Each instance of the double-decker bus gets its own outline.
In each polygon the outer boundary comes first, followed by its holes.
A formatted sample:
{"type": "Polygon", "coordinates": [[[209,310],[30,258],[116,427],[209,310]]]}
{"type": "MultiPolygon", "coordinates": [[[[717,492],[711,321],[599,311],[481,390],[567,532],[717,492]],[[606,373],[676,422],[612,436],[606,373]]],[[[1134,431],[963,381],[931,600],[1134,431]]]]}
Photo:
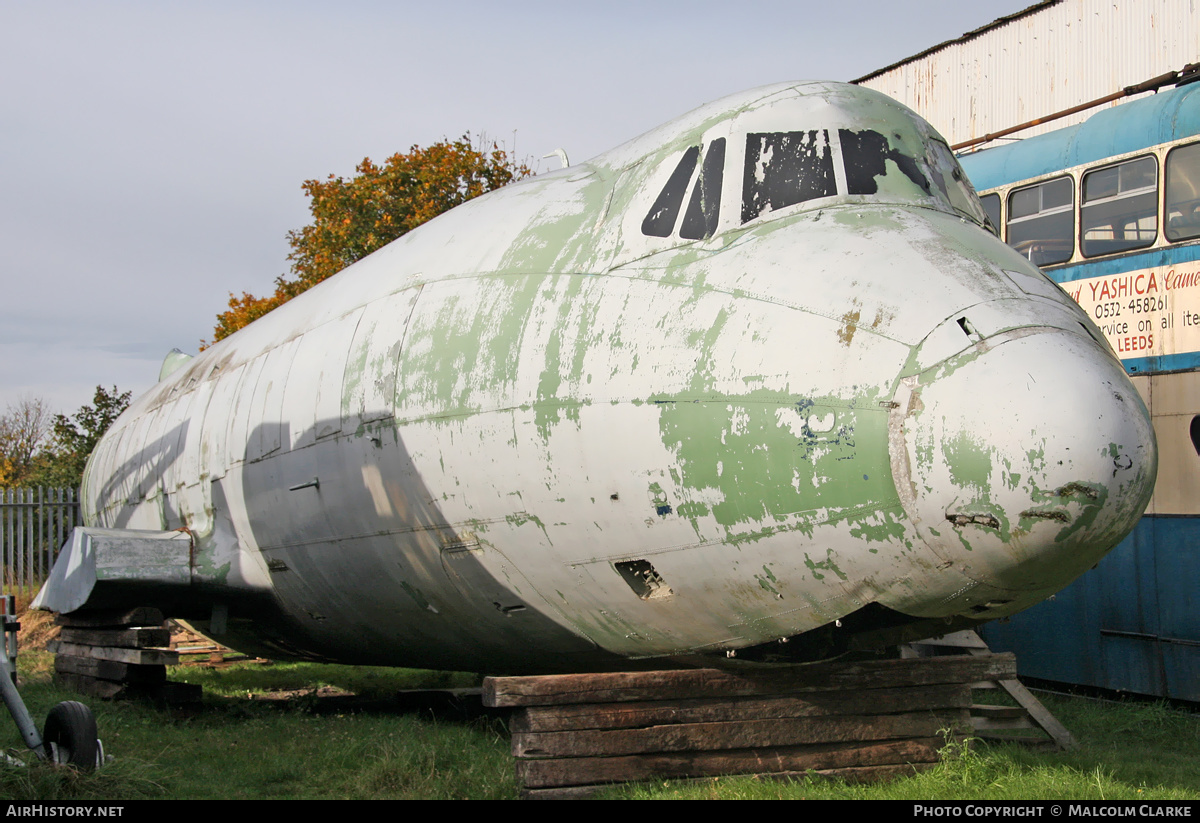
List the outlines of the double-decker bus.
{"type": "Polygon", "coordinates": [[[1081,124],[959,157],[1001,237],[1042,269],[1087,310],[1127,369],[1151,413],[1158,441],[1160,463],[1155,494],[1136,530],[1093,569],[1055,597],[1003,623],[988,624],[982,632],[993,649],[1017,651],[1020,674],[1053,681],[1196,701],[1200,699],[1200,82],[1182,82],[1175,88],[1095,113],[1081,124]]]}

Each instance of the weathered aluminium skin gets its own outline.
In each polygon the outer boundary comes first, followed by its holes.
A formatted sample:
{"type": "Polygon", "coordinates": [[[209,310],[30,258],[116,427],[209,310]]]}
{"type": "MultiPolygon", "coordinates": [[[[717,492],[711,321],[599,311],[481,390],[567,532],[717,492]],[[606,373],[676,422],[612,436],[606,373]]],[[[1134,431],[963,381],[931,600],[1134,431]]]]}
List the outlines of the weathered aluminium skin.
{"type": "Polygon", "coordinates": [[[830,82],[764,87],[705,106],[589,162],[520,182],[461,206],[402,238],[202,353],[135,402],[102,440],[88,467],[83,496],[88,524],[115,529],[190,530],[193,543],[181,581],[124,587],[118,575],[93,590],[86,605],[160,605],[232,646],[271,654],[353,662],[515,672],[628,665],[627,659],[797,647],[808,637],[832,641],[917,634],[1011,614],[1058,591],[1130,531],[1150,498],[1157,455],[1146,409],[1092,323],[1072,300],[985,228],[977,201],[929,125],[874,91],[830,82]],[[802,142],[831,153],[832,192],[784,207],[770,189],[776,152],[802,142]],[[694,145],[702,154],[678,212],[696,196],[704,222],[701,240],[656,199],[694,145]],[[877,168],[852,162],[849,141],[871,131],[881,142],[877,168]]]}

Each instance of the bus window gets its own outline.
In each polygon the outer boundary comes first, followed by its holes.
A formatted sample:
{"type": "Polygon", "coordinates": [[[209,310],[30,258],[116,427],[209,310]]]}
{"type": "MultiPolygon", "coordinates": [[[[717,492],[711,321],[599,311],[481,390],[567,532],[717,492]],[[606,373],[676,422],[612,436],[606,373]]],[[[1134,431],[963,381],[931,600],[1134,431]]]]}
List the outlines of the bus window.
{"type": "Polygon", "coordinates": [[[747,136],[743,189],[742,222],[747,222],[774,210],[816,198],[836,195],[836,191],[831,150],[827,131],[822,130],[769,133],[752,133],[747,136]]]}
{"type": "Polygon", "coordinates": [[[1167,157],[1165,169],[1166,193],[1166,236],[1168,240],[1175,241],[1200,236],[1200,142],[1173,149],[1167,157]]]}
{"type": "Polygon", "coordinates": [[[999,193],[993,193],[980,196],[981,203],[990,221],[992,230],[998,233],[1000,225],[1001,199],[999,193]]]}
{"type": "Polygon", "coordinates": [[[1074,190],[1072,177],[1067,176],[1013,191],[1009,196],[1008,203],[1007,242],[1036,265],[1041,266],[1068,261],[1072,257],[1074,249],[1074,190]]]}
{"type": "Polygon", "coordinates": [[[1084,175],[1081,212],[1082,252],[1088,257],[1148,246],[1157,238],[1157,163],[1153,156],[1138,159],[1089,172],[1084,175]]]}

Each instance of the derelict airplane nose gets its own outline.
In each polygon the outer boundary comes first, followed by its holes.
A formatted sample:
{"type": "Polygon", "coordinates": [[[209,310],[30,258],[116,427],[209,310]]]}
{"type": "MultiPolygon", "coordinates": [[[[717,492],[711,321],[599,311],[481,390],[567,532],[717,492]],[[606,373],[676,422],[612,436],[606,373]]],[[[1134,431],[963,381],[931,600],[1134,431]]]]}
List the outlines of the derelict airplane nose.
{"type": "Polygon", "coordinates": [[[931,549],[946,564],[953,564],[967,577],[994,591],[985,598],[980,590],[970,599],[972,612],[984,618],[1013,612],[1060,589],[1094,564],[1132,529],[1150,499],[1157,471],[1157,447],[1148,411],[1116,360],[1087,336],[1058,327],[1009,330],[983,340],[964,356],[954,357],[910,383],[892,425],[892,458],[901,499],[931,549]]]}

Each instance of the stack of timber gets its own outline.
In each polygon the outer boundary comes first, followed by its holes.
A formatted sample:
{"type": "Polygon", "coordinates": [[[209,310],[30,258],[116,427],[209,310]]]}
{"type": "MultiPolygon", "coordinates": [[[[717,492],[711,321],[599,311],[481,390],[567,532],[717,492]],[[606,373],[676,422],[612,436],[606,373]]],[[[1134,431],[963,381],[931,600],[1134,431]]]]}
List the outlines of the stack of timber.
{"type": "Polygon", "coordinates": [[[807,665],[492,678],[484,680],[484,705],[516,709],[510,724],[518,780],[529,798],[585,797],[609,784],[664,779],[677,780],[743,774],[788,778],[813,772],[854,781],[871,781],[912,774],[935,764],[949,734],[960,735],[970,732],[971,686],[979,682],[1015,677],[1016,661],[1011,653],[983,656],[815,663],[807,665]]]}
{"type": "Polygon", "coordinates": [[[109,699],[148,698],[174,705],[199,702],[202,692],[200,687],[168,681],[166,677],[166,666],[178,663],[178,654],[166,648],[171,640],[160,610],[149,608],[136,608],[128,610],[101,610],[58,615],[54,621],[61,627],[59,639],[47,643],[47,649],[55,654],[55,675],[66,686],[85,695],[109,699]]]}

